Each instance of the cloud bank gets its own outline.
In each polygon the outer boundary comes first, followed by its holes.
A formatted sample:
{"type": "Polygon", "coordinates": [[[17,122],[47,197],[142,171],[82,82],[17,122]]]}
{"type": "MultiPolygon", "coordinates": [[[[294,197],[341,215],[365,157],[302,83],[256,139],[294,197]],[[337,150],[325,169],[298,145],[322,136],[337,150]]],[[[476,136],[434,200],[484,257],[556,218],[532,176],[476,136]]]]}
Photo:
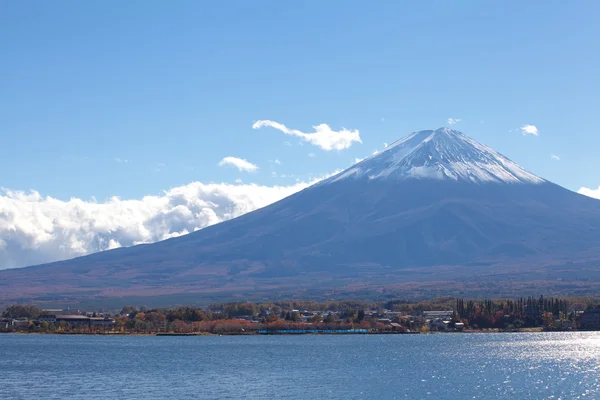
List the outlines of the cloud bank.
{"type": "Polygon", "coordinates": [[[278,130],[287,135],[295,136],[300,138],[304,141],[319,147],[325,151],[338,150],[343,150],[351,147],[353,143],[362,143],[358,130],[348,130],[344,128],[339,131],[334,131],[326,124],[321,124],[313,127],[316,131],[312,133],[305,133],[297,130],[291,129],[280,123],[268,120],[259,120],[252,125],[253,129],[259,129],[263,127],[270,127],[278,130]]]}
{"type": "Polygon", "coordinates": [[[578,193],[588,196],[593,198],[600,199],[600,186],[596,189],[594,189],[583,187],[578,190],[578,193]]]}
{"type": "Polygon", "coordinates": [[[221,166],[231,165],[239,169],[240,171],[253,172],[257,171],[259,168],[258,166],[244,159],[229,156],[223,158],[218,165],[221,166]]]}
{"type": "Polygon", "coordinates": [[[102,203],[87,201],[75,198],[65,201],[43,196],[35,191],[29,193],[0,189],[0,269],[31,265],[71,258],[99,251],[138,244],[153,242],[189,233],[263,207],[303,189],[325,177],[308,182],[300,182],[287,186],[262,186],[254,184],[207,184],[195,182],[168,190],[157,196],[147,196],[138,200],[124,200],[114,197],[102,203]]]}

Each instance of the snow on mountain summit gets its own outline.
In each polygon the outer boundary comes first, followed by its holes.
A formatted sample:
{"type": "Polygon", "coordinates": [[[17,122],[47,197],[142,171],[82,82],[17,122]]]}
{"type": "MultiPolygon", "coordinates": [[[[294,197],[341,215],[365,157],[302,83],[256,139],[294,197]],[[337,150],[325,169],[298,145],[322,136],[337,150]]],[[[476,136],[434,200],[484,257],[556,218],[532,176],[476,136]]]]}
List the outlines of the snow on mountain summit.
{"type": "Polygon", "coordinates": [[[457,131],[446,128],[441,128],[434,131],[430,130],[415,132],[389,146],[381,152],[360,162],[346,170],[324,182],[334,182],[346,179],[354,179],[367,178],[372,180],[391,179],[397,180],[414,179],[429,179],[463,181],[467,181],[475,183],[542,183],[547,181],[527,171],[515,163],[491,148],[480,143],[457,131]]]}

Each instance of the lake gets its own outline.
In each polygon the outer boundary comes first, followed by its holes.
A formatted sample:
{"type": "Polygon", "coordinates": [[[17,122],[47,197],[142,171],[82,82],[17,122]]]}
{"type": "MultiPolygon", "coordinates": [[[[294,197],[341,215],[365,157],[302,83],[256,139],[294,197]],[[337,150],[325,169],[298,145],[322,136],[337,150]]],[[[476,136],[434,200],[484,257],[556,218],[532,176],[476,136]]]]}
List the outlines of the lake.
{"type": "Polygon", "coordinates": [[[128,337],[0,334],[0,399],[164,399],[175,400],[195,398],[208,399],[434,399],[600,399],[600,333],[514,333],[506,334],[362,335],[166,337],[128,337]]]}

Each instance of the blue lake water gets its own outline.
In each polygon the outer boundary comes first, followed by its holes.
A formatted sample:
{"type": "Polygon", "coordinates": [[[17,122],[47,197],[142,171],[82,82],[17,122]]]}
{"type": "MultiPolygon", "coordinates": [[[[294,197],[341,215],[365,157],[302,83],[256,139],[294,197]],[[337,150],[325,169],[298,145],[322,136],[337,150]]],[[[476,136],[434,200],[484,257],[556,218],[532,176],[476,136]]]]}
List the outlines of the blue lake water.
{"type": "Polygon", "coordinates": [[[536,333],[532,334],[473,334],[306,336],[136,337],[26,335],[0,334],[0,399],[192,399],[366,399],[600,399],[600,333],[536,333]]]}

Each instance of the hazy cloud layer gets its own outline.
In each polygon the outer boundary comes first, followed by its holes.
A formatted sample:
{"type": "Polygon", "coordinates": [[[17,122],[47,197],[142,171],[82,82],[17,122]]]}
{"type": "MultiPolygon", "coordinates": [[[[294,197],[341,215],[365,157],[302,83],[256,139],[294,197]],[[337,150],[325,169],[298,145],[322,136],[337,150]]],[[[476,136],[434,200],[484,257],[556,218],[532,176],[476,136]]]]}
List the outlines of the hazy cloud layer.
{"type": "Polygon", "coordinates": [[[310,182],[300,182],[287,186],[262,186],[254,184],[206,184],[195,182],[171,189],[158,196],[147,196],[138,200],[124,200],[114,197],[102,203],[86,201],[76,198],[65,201],[43,196],[35,191],[29,193],[0,189],[0,269],[30,265],[70,258],[117,247],[153,242],[185,234],[241,215],[272,203],[305,188],[321,179],[310,182]]]}
{"type": "Polygon", "coordinates": [[[228,156],[230,157],[225,157],[220,161],[218,165],[221,166],[231,165],[239,169],[240,171],[253,172],[257,171],[259,168],[258,166],[244,159],[228,156]]]}
{"type": "Polygon", "coordinates": [[[362,143],[358,130],[348,130],[343,128],[339,131],[334,131],[326,124],[321,124],[313,127],[316,131],[312,133],[305,133],[297,130],[291,129],[280,123],[268,120],[259,120],[252,125],[253,129],[259,129],[263,127],[270,127],[278,130],[287,135],[295,136],[300,138],[304,141],[319,147],[324,150],[328,151],[335,150],[343,150],[351,147],[353,143],[362,143]]]}

